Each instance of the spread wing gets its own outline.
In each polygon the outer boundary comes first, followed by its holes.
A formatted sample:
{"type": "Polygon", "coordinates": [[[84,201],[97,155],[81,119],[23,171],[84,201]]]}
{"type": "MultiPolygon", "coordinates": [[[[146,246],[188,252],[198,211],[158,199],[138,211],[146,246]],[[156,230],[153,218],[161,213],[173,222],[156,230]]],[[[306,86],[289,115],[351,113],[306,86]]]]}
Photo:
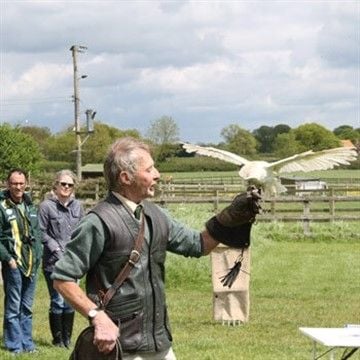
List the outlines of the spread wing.
{"type": "Polygon", "coordinates": [[[215,158],[231,163],[241,166],[250,162],[246,159],[230,152],[223,150],[218,149],[211,147],[203,147],[186,143],[185,143],[181,146],[189,153],[196,152],[197,154],[211,157],[215,158]]]}
{"type": "Polygon", "coordinates": [[[338,148],[328,149],[322,151],[314,152],[312,150],[298,154],[292,156],[269,164],[273,171],[280,173],[288,173],[298,171],[308,172],[310,171],[331,169],[340,165],[348,165],[357,158],[357,152],[355,148],[345,147],[338,148]]]}

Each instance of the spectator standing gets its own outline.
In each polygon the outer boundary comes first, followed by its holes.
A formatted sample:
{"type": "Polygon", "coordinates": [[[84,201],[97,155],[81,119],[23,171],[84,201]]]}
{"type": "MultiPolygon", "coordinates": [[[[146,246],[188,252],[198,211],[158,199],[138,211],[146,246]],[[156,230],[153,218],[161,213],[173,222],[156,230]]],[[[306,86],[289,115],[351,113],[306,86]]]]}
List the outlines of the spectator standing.
{"type": "Polygon", "coordinates": [[[27,174],[25,170],[19,169],[13,169],[8,173],[6,190],[0,192],[0,259],[2,263],[2,273],[4,284],[4,312],[3,331],[5,348],[13,353],[34,352],[35,346],[32,336],[32,308],[35,291],[37,271],[40,264],[42,255],[41,236],[38,221],[37,209],[34,205],[29,194],[25,193],[27,182],[27,174]]]}
{"type": "Polygon", "coordinates": [[[56,174],[52,190],[49,196],[39,206],[39,222],[42,235],[42,241],[44,246],[43,257],[43,271],[46,281],[50,298],[49,319],[50,330],[53,338],[52,344],[60,347],[64,346],[68,348],[70,344],[74,320],[74,310],[54,288],[51,277],[55,264],[64,252],[66,244],[70,241],[72,231],[84,215],[84,211],[80,201],[76,199],[74,193],[76,181],[76,177],[72,171],[68,170],[61,170],[56,174]]]}

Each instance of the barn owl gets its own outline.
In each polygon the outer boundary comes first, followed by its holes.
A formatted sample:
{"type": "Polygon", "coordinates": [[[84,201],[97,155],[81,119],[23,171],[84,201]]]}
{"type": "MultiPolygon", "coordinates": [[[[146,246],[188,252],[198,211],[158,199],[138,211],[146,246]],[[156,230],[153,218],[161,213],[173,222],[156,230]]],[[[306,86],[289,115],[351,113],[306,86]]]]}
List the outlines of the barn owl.
{"type": "Polygon", "coordinates": [[[348,165],[357,158],[357,152],[354,147],[342,147],[324,150],[315,152],[311,150],[282,159],[274,162],[258,161],[250,161],[240,156],[230,152],[210,147],[204,147],[185,143],[181,146],[189,153],[194,152],[198,154],[215,158],[238,165],[240,166],[239,175],[242,178],[250,185],[254,185],[263,189],[265,194],[272,196],[286,191],[286,189],[280,182],[277,176],[282,173],[289,173],[299,171],[307,172],[311,171],[332,169],[336,166],[343,165],[348,165]]]}

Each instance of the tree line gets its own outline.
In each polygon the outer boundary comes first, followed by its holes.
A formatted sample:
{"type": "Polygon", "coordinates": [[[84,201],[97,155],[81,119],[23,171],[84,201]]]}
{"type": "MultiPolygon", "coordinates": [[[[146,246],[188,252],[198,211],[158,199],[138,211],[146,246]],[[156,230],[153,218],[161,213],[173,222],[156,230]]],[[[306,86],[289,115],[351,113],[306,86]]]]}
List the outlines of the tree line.
{"type": "MultiPolygon", "coordinates": [[[[246,157],[250,159],[271,158],[275,159],[288,156],[311,149],[315,151],[340,146],[342,139],[351,140],[354,145],[360,148],[360,128],[355,129],[348,125],[342,125],[331,131],[320,125],[313,123],[308,123],[295,128],[281,124],[272,127],[264,125],[250,132],[236,124],[231,124],[222,129],[220,134],[223,141],[216,143],[203,143],[199,145],[217,147],[246,157]]],[[[22,167],[28,170],[34,175],[58,170],[65,167],[75,169],[76,153],[76,142],[74,130],[70,127],[53,135],[48,127],[12,125],[4,122],[0,127],[0,177],[2,181],[9,170],[14,167],[22,167]]],[[[142,135],[135,129],[121,129],[99,122],[94,122],[94,134],[89,137],[82,147],[82,163],[102,163],[109,146],[116,138],[127,136],[131,136],[142,139],[152,145],[154,157],[159,167],[163,166],[167,171],[171,163],[175,164],[175,169],[179,169],[179,162],[183,159],[188,165],[180,167],[185,171],[191,170],[191,159],[195,155],[186,153],[181,146],[178,125],[172,117],[164,116],[151,122],[146,134],[142,135]]],[[[202,166],[216,167],[217,161],[212,159],[204,162],[202,158],[202,166]]],[[[222,169],[227,170],[229,166],[224,164],[222,169]]]]}

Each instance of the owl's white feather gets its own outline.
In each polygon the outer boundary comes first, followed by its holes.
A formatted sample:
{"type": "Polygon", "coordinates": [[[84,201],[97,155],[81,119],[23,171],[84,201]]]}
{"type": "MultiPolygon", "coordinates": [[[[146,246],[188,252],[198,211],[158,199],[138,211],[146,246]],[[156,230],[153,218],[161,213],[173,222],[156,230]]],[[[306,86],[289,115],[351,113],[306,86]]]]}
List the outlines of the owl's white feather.
{"type": "Polygon", "coordinates": [[[275,162],[257,161],[250,161],[236,154],[223,150],[211,147],[205,147],[184,143],[183,148],[189,153],[196,152],[197,154],[216,158],[240,166],[239,176],[250,184],[254,184],[263,188],[266,194],[274,195],[286,191],[285,187],[281,185],[277,177],[280,173],[289,173],[299,171],[307,172],[311,171],[332,169],[336,166],[343,165],[348,165],[357,158],[357,152],[355,148],[351,147],[343,147],[324,150],[315,152],[311,150],[285,158],[275,162]]]}

